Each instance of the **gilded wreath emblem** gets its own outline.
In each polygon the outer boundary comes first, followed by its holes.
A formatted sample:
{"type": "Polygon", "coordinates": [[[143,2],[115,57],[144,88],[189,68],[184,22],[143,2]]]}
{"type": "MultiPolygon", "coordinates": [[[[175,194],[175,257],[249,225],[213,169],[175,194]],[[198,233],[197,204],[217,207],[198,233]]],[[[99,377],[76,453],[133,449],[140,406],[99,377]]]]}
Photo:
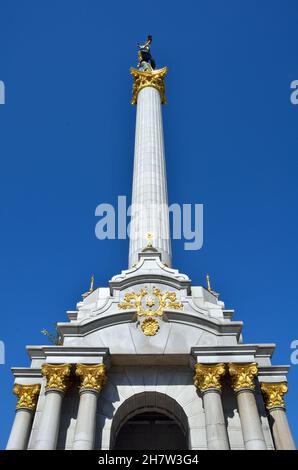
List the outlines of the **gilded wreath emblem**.
{"type": "Polygon", "coordinates": [[[142,317],[144,316],[147,318],[141,323],[141,328],[144,334],[148,336],[152,336],[156,334],[159,328],[158,321],[153,317],[162,317],[164,312],[165,308],[180,310],[182,309],[182,303],[177,300],[176,292],[167,291],[163,292],[158,288],[153,289],[152,293],[148,293],[148,291],[144,288],[137,292],[128,292],[125,294],[123,302],[118,304],[118,308],[123,310],[136,309],[138,317],[142,317]]]}

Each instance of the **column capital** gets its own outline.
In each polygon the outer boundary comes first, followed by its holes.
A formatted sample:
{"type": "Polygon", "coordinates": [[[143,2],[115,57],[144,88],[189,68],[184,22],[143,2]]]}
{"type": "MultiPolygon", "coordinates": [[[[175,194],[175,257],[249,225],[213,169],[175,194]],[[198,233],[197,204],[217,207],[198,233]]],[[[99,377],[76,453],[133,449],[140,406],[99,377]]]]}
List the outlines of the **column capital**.
{"type": "Polygon", "coordinates": [[[16,410],[25,409],[32,411],[34,411],[36,408],[38,397],[40,390],[40,384],[14,384],[13,392],[18,398],[17,404],[16,406],[16,410]]]}
{"type": "Polygon", "coordinates": [[[77,364],[75,373],[80,379],[80,385],[79,389],[81,393],[82,392],[87,390],[96,392],[100,392],[107,380],[106,374],[106,370],[105,365],[101,364],[77,364]]]}
{"type": "Polygon", "coordinates": [[[201,364],[199,363],[195,365],[194,385],[202,392],[212,389],[221,390],[221,378],[226,372],[225,366],[223,363],[213,364],[201,364]]]}
{"type": "Polygon", "coordinates": [[[272,383],[262,382],[261,385],[261,390],[263,394],[266,408],[269,410],[276,407],[285,408],[285,404],[283,396],[287,393],[288,389],[287,383],[285,382],[272,383]]]}
{"type": "Polygon", "coordinates": [[[148,87],[152,87],[159,91],[162,105],[166,103],[165,91],[164,78],[167,72],[167,67],[150,71],[141,71],[135,68],[131,67],[130,72],[134,78],[133,89],[133,96],[131,102],[133,105],[137,103],[138,94],[143,88],[148,87]]]}
{"type": "Polygon", "coordinates": [[[47,364],[43,364],[41,372],[44,377],[45,377],[47,381],[46,386],[46,391],[55,390],[60,392],[65,393],[69,385],[69,379],[71,372],[71,364],[51,364],[45,363],[47,364]]]}
{"type": "Polygon", "coordinates": [[[241,364],[235,363],[230,363],[228,367],[230,376],[231,376],[232,387],[234,391],[247,390],[254,390],[255,387],[254,380],[258,373],[258,368],[256,363],[241,364]]]}

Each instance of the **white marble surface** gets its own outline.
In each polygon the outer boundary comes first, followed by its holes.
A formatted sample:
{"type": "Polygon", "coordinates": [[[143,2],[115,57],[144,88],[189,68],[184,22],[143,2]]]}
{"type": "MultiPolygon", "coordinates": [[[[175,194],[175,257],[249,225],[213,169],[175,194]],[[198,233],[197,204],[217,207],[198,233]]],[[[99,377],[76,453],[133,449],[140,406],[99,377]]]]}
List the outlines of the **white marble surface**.
{"type": "Polygon", "coordinates": [[[27,449],[28,442],[31,431],[32,419],[33,415],[33,411],[26,409],[20,409],[16,411],[15,418],[7,445],[6,450],[23,450],[27,449]]]}
{"type": "Polygon", "coordinates": [[[169,230],[168,201],[163,132],[161,105],[159,92],[155,88],[147,87],[139,91],[137,107],[133,179],[132,200],[132,205],[138,208],[136,221],[132,220],[131,227],[131,235],[129,253],[129,267],[138,261],[138,254],[147,244],[146,233],[151,232],[154,237],[153,245],[161,252],[163,262],[171,267],[171,244],[169,230]]]}

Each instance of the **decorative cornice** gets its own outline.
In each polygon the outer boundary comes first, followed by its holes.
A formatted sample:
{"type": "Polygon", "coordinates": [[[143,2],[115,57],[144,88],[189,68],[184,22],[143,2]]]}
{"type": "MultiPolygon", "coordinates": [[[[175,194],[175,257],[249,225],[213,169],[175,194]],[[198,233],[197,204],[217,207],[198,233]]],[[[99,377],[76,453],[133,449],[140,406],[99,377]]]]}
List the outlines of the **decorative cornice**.
{"type": "Polygon", "coordinates": [[[152,87],[159,91],[162,105],[166,103],[165,90],[164,78],[167,72],[167,67],[163,67],[165,68],[149,71],[141,71],[137,69],[133,68],[130,69],[130,72],[134,78],[133,89],[133,94],[131,104],[135,105],[137,102],[138,95],[140,91],[144,88],[148,87],[152,87]]]}
{"type": "Polygon", "coordinates": [[[279,407],[285,408],[285,404],[283,396],[287,393],[288,387],[286,382],[273,383],[265,382],[261,382],[261,388],[264,398],[265,405],[268,410],[272,408],[279,407]]]}
{"type": "Polygon", "coordinates": [[[258,372],[258,368],[256,363],[242,364],[230,363],[228,367],[231,378],[232,388],[233,386],[234,391],[239,391],[243,389],[247,389],[254,390],[255,386],[254,381],[255,376],[257,376],[258,372]]]}
{"type": "Polygon", "coordinates": [[[91,390],[96,392],[100,392],[107,380],[105,368],[104,364],[98,364],[94,365],[88,364],[89,365],[83,364],[77,364],[76,371],[75,370],[76,375],[80,378],[80,392],[87,390],[91,390]]]}
{"type": "Polygon", "coordinates": [[[52,390],[56,390],[64,393],[67,389],[69,384],[69,379],[71,371],[71,364],[50,364],[46,363],[48,364],[43,364],[42,369],[42,375],[46,377],[47,382],[46,387],[46,391],[52,390]]]}
{"type": "Polygon", "coordinates": [[[202,392],[212,389],[221,390],[221,378],[226,372],[225,366],[222,362],[218,364],[209,365],[201,364],[196,364],[195,366],[194,385],[202,392]]]}
{"type": "Polygon", "coordinates": [[[39,393],[40,391],[40,384],[15,384],[13,388],[13,393],[18,397],[18,401],[16,406],[16,410],[23,409],[34,411],[36,407],[39,393]]]}
{"type": "MultiPolygon", "coordinates": [[[[46,361],[51,364],[60,364],[67,359],[71,363],[87,363],[94,364],[108,359],[109,355],[109,349],[101,347],[88,347],[88,348],[81,346],[55,346],[57,345],[36,346],[28,345],[26,348],[31,361],[42,361],[43,364],[46,361]]],[[[74,327],[74,324],[67,322],[61,325],[74,327]]],[[[20,370],[21,374],[21,369],[14,368],[13,371],[20,370]]],[[[37,371],[41,369],[33,369],[37,371]]]]}

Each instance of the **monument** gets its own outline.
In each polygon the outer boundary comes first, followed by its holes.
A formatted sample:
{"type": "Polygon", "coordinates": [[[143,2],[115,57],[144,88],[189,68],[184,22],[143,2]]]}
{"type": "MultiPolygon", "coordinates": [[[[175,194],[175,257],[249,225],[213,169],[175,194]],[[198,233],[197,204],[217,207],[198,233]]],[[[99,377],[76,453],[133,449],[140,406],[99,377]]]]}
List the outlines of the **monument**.
{"type": "Polygon", "coordinates": [[[187,449],[295,449],[287,419],[284,396],[288,389],[287,380],[288,366],[271,364],[275,344],[247,344],[242,339],[242,322],[233,320],[233,310],[227,309],[208,281],[207,287],[194,285],[187,275],[172,266],[162,114],[162,105],[166,102],[165,87],[166,66],[158,70],[150,52],[152,37],[148,36],[147,42],[138,46],[138,67],[130,69],[133,79],[132,103],[136,105],[136,120],[132,202],[139,210],[138,222],[132,220],[128,267],[110,280],[108,286],[95,288],[93,281],[74,311],[67,311],[68,321],[57,324],[61,344],[34,346],[27,347],[31,367],[13,367],[15,382],[13,390],[17,398],[16,413],[6,449],[152,449],[156,450],[187,449]]]}

